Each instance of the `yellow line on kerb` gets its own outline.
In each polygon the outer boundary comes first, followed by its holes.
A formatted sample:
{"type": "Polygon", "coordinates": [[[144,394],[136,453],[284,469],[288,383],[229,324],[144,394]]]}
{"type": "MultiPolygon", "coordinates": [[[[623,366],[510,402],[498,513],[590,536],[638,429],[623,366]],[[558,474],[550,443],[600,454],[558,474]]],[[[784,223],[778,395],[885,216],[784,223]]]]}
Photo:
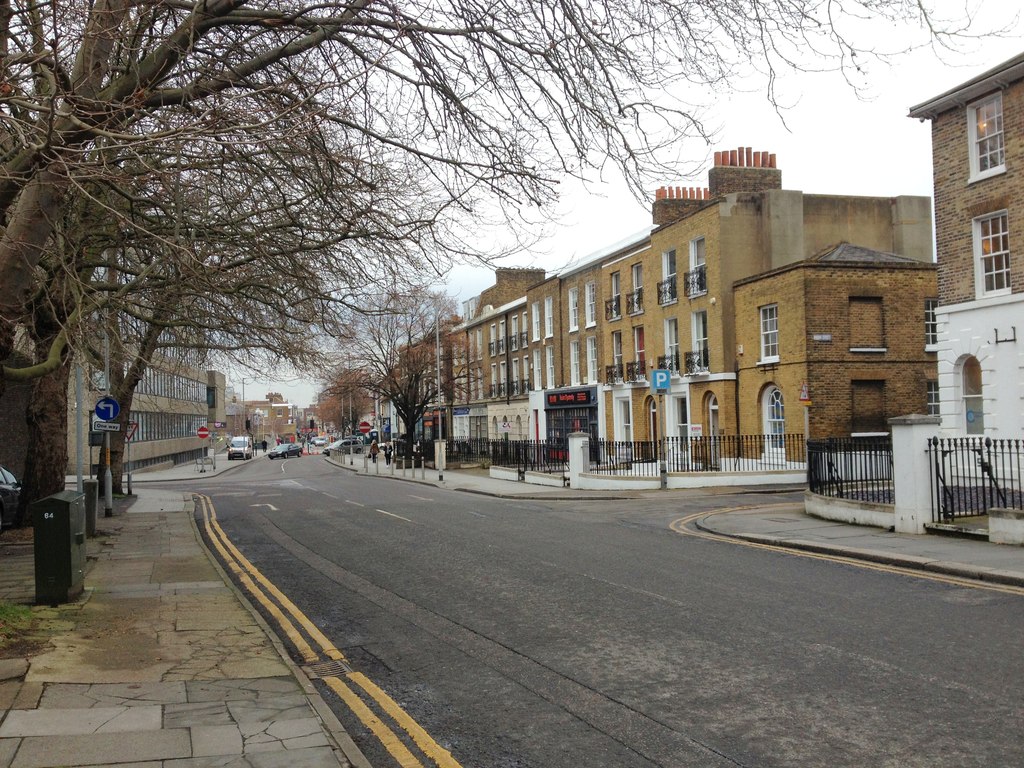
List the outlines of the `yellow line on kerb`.
{"type": "MultiPolygon", "coordinates": [[[[344,661],[345,657],[309,619],[232,544],[217,521],[212,502],[208,497],[199,495],[207,532],[226,563],[250,592],[271,614],[308,663],[319,660],[319,656],[286,616],[255,582],[259,582],[288,612],[330,659],[344,661]]],[[[364,691],[396,723],[409,735],[423,753],[440,768],[461,768],[460,764],[442,747],[384,691],[362,673],[352,671],[344,676],[364,691]]],[[[405,746],[387,724],[373,713],[352,689],[340,677],[323,677],[326,684],[337,693],[355,715],[378,739],[402,768],[422,768],[422,764],[405,746]]]]}

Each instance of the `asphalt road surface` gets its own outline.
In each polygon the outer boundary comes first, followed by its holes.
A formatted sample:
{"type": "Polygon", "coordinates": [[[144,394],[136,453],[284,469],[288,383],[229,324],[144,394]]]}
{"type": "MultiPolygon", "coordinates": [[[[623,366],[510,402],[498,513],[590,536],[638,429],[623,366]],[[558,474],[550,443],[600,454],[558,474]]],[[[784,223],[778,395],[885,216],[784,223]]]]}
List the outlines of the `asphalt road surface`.
{"type": "MultiPolygon", "coordinates": [[[[1024,591],[966,585],[676,533],[668,525],[691,512],[795,498],[666,493],[663,501],[518,501],[454,492],[388,478],[359,477],[314,456],[273,462],[262,458],[203,484],[221,526],[240,551],[311,619],[355,668],[377,684],[464,768],[534,768],[722,766],[1024,766],[1024,651],[1024,591]]],[[[375,768],[399,764],[350,708],[321,682],[320,690],[375,768]]]]}

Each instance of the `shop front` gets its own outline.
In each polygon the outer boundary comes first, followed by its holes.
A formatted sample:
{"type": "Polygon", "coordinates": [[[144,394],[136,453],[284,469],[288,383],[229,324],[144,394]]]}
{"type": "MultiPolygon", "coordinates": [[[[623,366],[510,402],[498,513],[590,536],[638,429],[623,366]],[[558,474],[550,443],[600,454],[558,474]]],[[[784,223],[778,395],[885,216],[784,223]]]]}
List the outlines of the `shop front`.
{"type": "Polygon", "coordinates": [[[577,432],[585,432],[590,434],[592,443],[596,443],[599,436],[598,426],[599,422],[597,387],[578,387],[545,391],[546,439],[550,442],[567,442],[568,435],[577,432]]]}

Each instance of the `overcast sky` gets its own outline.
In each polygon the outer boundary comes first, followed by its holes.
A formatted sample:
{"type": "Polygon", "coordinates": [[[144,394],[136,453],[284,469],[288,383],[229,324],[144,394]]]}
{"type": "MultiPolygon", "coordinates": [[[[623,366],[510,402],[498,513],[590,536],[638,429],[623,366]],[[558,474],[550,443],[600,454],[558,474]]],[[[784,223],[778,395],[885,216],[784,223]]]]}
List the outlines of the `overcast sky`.
{"type": "MultiPolygon", "coordinates": [[[[965,44],[962,53],[943,52],[941,61],[930,48],[901,56],[893,67],[875,66],[868,71],[869,92],[859,98],[838,74],[791,74],[779,84],[780,101],[792,105],[779,118],[760,92],[725,95],[706,116],[708,127],[716,129],[717,139],[710,148],[694,143],[694,161],[717,150],[747,147],[776,154],[784,188],[809,193],[883,196],[932,194],[930,124],[907,117],[909,109],[1024,51],[1024,24],[1019,18],[1018,2],[983,0],[978,6],[976,29],[1001,29],[1006,37],[965,44]]],[[[542,266],[550,272],[583,258],[648,226],[654,190],[663,185],[707,186],[707,167],[696,177],[651,179],[646,202],[638,203],[620,180],[610,179],[586,189],[572,181],[564,186],[561,221],[541,250],[505,261],[502,266],[542,266]]],[[[446,289],[461,302],[493,284],[493,270],[458,266],[449,276],[446,289]]],[[[302,406],[310,404],[317,390],[315,382],[276,386],[288,398],[302,406]]],[[[964,6],[963,0],[935,0],[955,13],[964,6]]]]}

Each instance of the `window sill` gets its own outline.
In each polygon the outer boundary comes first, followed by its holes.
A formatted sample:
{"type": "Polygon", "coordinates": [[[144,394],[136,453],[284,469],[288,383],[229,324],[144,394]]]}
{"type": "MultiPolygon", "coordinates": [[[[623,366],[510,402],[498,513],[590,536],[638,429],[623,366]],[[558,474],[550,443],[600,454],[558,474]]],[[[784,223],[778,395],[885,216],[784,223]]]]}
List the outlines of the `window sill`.
{"type": "Polygon", "coordinates": [[[756,362],[755,365],[760,367],[767,366],[776,366],[780,363],[780,358],[776,356],[762,359],[756,362]]]}
{"type": "Polygon", "coordinates": [[[852,347],[847,350],[851,353],[887,353],[888,349],[887,347],[852,347]]]}
{"type": "Polygon", "coordinates": [[[1006,174],[1006,167],[1005,164],[985,171],[984,172],[972,173],[968,179],[968,186],[978,182],[980,182],[990,178],[1000,176],[1006,174]]]}
{"type": "Polygon", "coordinates": [[[927,353],[936,353],[938,350],[938,344],[931,343],[933,344],[926,344],[924,347],[924,351],[927,353]]]}

